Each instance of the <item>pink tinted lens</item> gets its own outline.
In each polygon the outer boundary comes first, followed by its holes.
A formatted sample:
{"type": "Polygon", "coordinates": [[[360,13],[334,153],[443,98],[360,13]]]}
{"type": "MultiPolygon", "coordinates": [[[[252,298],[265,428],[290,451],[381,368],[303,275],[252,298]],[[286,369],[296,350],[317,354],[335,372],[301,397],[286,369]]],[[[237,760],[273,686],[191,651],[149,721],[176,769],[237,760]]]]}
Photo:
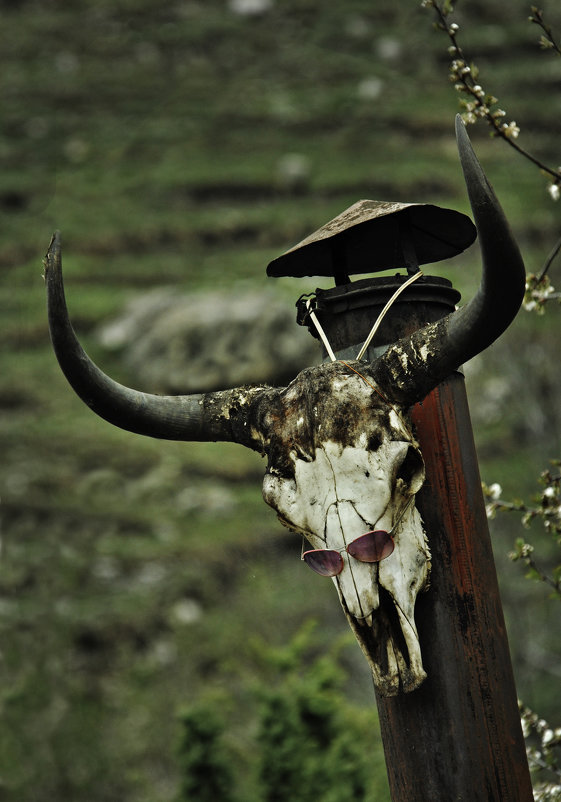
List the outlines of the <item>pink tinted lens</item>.
{"type": "Polygon", "coordinates": [[[339,552],[332,550],[324,550],[320,549],[305,552],[302,556],[303,559],[310,568],[320,575],[331,577],[338,575],[342,571],[343,565],[343,560],[339,552]]]}
{"type": "Polygon", "coordinates": [[[383,530],[375,530],[365,534],[352,541],[347,548],[348,553],[357,560],[369,563],[377,562],[390,556],[394,549],[394,541],[390,534],[383,530]]]}

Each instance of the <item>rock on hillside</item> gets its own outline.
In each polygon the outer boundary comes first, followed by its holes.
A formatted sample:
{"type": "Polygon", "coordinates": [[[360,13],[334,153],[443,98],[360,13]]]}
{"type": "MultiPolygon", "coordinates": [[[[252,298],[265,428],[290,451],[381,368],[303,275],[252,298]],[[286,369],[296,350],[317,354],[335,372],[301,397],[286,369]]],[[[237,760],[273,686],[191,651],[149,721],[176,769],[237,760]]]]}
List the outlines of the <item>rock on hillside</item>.
{"type": "Polygon", "coordinates": [[[321,361],[321,347],[305,329],[297,325],[295,308],[268,292],[252,292],[235,296],[226,292],[214,292],[180,295],[171,287],[141,295],[129,302],[121,315],[100,329],[98,338],[105,347],[122,351],[125,362],[138,380],[137,385],[148,391],[176,394],[207,391],[251,383],[286,384],[302,369],[321,361]]]}

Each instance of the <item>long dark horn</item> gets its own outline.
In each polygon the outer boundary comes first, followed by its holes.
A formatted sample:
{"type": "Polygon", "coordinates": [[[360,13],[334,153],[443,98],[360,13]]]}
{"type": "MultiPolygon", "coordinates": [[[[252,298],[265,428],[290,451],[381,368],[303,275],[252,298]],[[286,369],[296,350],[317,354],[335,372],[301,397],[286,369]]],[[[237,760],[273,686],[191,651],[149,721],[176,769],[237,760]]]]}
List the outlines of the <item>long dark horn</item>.
{"type": "Polygon", "coordinates": [[[452,371],[485,349],[503,333],[517,313],[523,300],[525,285],[525,270],[521,255],[499,203],[475,155],[461,117],[456,116],[456,134],[461,164],[478,233],[483,265],[481,284],[474,298],[466,305],[436,323],[427,326],[391,346],[386,353],[371,365],[372,374],[394,397],[397,402],[410,405],[420,400],[452,371]]]}
{"type": "Polygon", "coordinates": [[[251,425],[259,407],[258,401],[273,390],[262,388],[239,388],[211,393],[180,396],[163,396],[148,394],[130,389],[112,380],[95,365],[81,347],[69,319],[63,286],[60,235],[57,231],[53,236],[44,261],[50,333],[54,349],[62,371],[77,394],[94,412],[111,423],[125,430],[162,439],[197,441],[227,441],[239,443],[260,451],[261,446],[255,427],[251,425]]]}

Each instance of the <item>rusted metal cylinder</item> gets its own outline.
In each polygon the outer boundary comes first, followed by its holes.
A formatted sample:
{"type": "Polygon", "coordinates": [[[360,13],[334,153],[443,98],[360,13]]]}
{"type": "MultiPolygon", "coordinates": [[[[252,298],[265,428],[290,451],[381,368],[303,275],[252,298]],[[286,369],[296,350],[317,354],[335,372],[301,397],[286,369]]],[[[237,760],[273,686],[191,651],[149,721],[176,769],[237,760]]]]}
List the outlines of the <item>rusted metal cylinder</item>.
{"type": "MultiPolygon", "coordinates": [[[[356,281],[344,286],[335,287],[327,291],[316,290],[316,314],[331,344],[340,343],[342,348],[361,344],[367,337],[380,311],[391,296],[409,277],[403,276],[377,277],[356,281]]],[[[421,278],[403,291],[384,318],[372,345],[387,345],[427,323],[436,321],[451,311],[461,295],[447,279],[427,276],[421,278]]]]}
{"type": "MultiPolygon", "coordinates": [[[[417,599],[416,616],[424,665],[429,677],[418,690],[390,698],[376,695],[392,800],[401,802],[531,802],[533,797],[517,703],[517,699],[463,377],[456,371],[411,411],[426,466],[426,481],[416,500],[425,524],[432,555],[431,587],[417,599]]],[[[337,355],[346,359],[358,350],[382,307],[399,284],[398,278],[368,280],[361,300],[359,287],[349,286],[359,295],[342,309],[339,288],[320,294],[317,314],[337,355]]],[[[422,278],[404,292],[389,314],[368,351],[371,360],[388,344],[452,310],[458,296],[447,281],[422,278]]]]}

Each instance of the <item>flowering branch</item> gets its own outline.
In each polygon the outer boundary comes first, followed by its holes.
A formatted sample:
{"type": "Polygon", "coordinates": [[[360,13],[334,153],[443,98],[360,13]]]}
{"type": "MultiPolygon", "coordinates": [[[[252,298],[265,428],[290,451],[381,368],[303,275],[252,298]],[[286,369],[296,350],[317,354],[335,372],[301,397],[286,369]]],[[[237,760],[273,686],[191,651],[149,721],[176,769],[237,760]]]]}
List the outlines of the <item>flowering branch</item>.
{"type": "Polygon", "coordinates": [[[541,718],[529,708],[519,702],[519,710],[523,733],[527,743],[526,752],[530,769],[537,773],[545,771],[552,775],[556,782],[543,782],[534,787],[534,801],[539,802],[550,802],[559,798],[561,777],[561,764],[555,749],[561,747],[561,728],[552,728],[547,721],[541,718]],[[536,747],[530,743],[530,738],[536,742],[536,747]]]}
{"type": "Polygon", "coordinates": [[[538,25],[545,32],[540,38],[539,44],[542,49],[552,49],[557,52],[557,54],[561,56],[561,49],[554,38],[551,27],[546,25],[543,18],[543,11],[536,6],[532,6],[529,21],[538,25]]]}
{"type": "Polygon", "coordinates": [[[538,565],[535,561],[532,556],[534,548],[531,544],[525,542],[521,537],[515,540],[515,550],[508,555],[513,562],[520,560],[524,563],[529,570],[528,576],[538,580],[549,586],[553,589],[553,595],[561,598],[561,577],[559,577],[559,567],[555,570],[556,576],[551,576],[545,573],[538,565]]]}
{"type": "MultiPolygon", "coordinates": [[[[554,169],[524,149],[516,141],[521,130],[514,120],[507,123],[503,119],[506,115],[505,111],[498,106],[498,99],[485,91],[478,81],[479,71],[476,65],[468,60],[458,40],[459,26],[455,23],[449,24],[447,17],[454,11],[454,0],[422,0],[421,7],[433,9],[437,18],[435,29],[444,31],[450,39],[449,53],[452,57],[450,68],[450,79],[454,82],[456,91],[463,95],[460,103],[464,110],[462,116],[466,124],[475,123],[478,118],[485,120],[491,128],[491,135],[500,137],[520,154],[553,179],[548,188],[549,193],[553,200],[558,200],[561,196],[561,168],[554,169]]],[[[540,40],[541,47],[561,52],[550,29],[544,22],[541,10],[533,6],[530,21],[540,26],[544,32],[540,40]]]]}
{"type": "MultiPolygon", "coordinates": [[[[544,528],[547,532],[555,537],[557,544],[561,546],[561,473],[547,470],[541,474],[541,481],[545,486],[533,505],[529,505],[522,501],[507,502],[502,499],[502,488],[497,482],[489,486],[483,484],[483,491],[488,501],[486,508],[488,518],[494,518],[498,511],[518,512],[522,514],[522,524],[527,528],[534,519],[541,519],[544,528]]],[[[514,545],[514,551],[509,554],[511,561],[521,561],[529,570],[529,576],[537,579],[550,586],[557,597],[561,600],[561,563],[554,568],[551,575],[547,574],[536,562],[533,555],[535,547],[521,538],[517,538],[514,545]]],[[[561,464],[561,460],[552,462],[552,466],[559,468],[561,464]]]]}
{"type": "MultiPolygon", "coordinates": [[[[551,262],[545,264],[539,277],[532,273],[526,276],[525,292],[523,302],[523,308],[527,311],[533,311],[542,316],[545,312],[545,304],[549,301],[554,300],[561,301],[561,292],[555,292],[554,288],[551,284],[546,272],[551,262]]],[[[561,247],[561,242],[557,250],[558,252],[561,247]]]]}

